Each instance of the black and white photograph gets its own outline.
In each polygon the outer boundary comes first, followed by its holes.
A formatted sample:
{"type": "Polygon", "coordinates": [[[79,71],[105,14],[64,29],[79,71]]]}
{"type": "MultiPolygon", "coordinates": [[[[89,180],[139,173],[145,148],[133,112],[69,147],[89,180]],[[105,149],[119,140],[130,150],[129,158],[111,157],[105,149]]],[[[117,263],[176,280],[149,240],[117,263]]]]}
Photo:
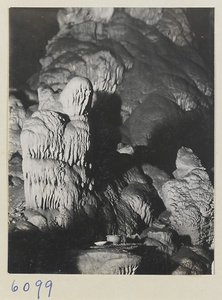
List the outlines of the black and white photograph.
{"type": "Polygon", "coordinates": [[[16,274],[65,274],[174,275],[214,275],[214,8],[114,7],[84,7],[48,8],[14,7],[9,9],[9,81],[8,196],[8,272],[16,274]]]}
{"type": "Polygon", "coordinates": [[[85,1],[65,1],[59,4],[50,0],[45,3],[19,1],[17,6],[14,0],[2,5],[0,12],[1,26],[4,15],[6,21],[2,31],[2,59],[1,106],[0,128],[1,132],[1,148],[0,152],[1,170],[0,178],[2,195],[1,220],[2,228],[0,290],[0,299],[35,299],[112,300],[221,299],[217,279],[221,276],[220,239],[220,228],[218,224],[221,214],[219,173],[220,169],[220,106],[220,30],[222,23],[219,5],[213,0],[207,3],[183,1],[178,5],[152,1],[133,3],[93,3],[85,1]],[[6,135],[6,147],[2,146],[6,135]]]}

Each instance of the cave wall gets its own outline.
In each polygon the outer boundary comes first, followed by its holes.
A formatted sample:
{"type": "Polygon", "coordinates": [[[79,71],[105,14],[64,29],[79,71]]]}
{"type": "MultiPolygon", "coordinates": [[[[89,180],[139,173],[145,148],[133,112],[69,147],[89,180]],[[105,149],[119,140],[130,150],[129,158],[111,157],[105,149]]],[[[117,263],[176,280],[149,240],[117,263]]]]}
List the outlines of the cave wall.
{"type": "MultiPolygon", "coordinates": [[[[127,236],[141,231],[147,227],[152,227],[159,218],[163,221],[166,214],[171,214],[171,218],[165,219],[167,227],[171,221],[171,227],[182,235],[190,234],[193,244],[211,243],[213,238],[213,225],[207,226],[207,220],[213,217],[213,190],[208,174],[213,166],[213,91],[212,72],[207,63],[213,59],[202,52],[202,58],[198,51],[201,40],[194,34],[205,35],[212,50],[212,39],[209,33],[212,28],[212,10],[204,11],[209,26],[203,27],[203,31],[193,30],[188,21],[201,12],[182,9],[148,9],[143,11],[132,8],[118,9],[67,8],[58,10],[11,9],[10,22],[11,26],[10,41],[11,48],[10,69],[10,135],[11,147],[10,162],[17,158],[18,166],[23,159],[23,175],[16,176],[16,181],[10,169],[10,183],[13,188],[24,182],[26,205],[25,216],[27,220],[42,230],[55,227],[67,228],[70,223],[72,228],[87,227],[92,235],[110,233],[117,233],[127,236]],[[180,147],[191,148],[202,161],[200,181],[194,183],[200,186],[200,193],[207,185],[209,193],[208,202],[210,209],[209,216],[199,204],[194,207],[195,197],[187,198],[182,190],[181,203],[188,201],[187,215],[193,215],[194,221],[180,220],[180,214],[174,214],[174,200],[170,196],[177,187],[177,180],[167,180],[174,177],[175,161],[180,147]],[[85,115],[85,109],[88,104],[84,97],[78,98],[82,91],[82,84],[75,89],[71,83],[76,80],[88,80],[91,96],[90,107],[85,115]],[[169,173],[162,179],[158,180],[164,172],[169,173]],[[24,31],[24,27],[29,24],[29,31],[24,31]],[[149,173],[154,164],[155,172],[149,173]],[[36,12],[34,21],[30,18],[36,12]],[[58,25],[53,20],[57,17],[58,25]],[[37,30],[44,33],[38,35],[37,30]],[[30,57],[33,49],[35,54],[30,57]]],[[[192,189],[192,179],[199,174],[190,174],[191,179],[184,178],[185,190],[192,189]]]]}

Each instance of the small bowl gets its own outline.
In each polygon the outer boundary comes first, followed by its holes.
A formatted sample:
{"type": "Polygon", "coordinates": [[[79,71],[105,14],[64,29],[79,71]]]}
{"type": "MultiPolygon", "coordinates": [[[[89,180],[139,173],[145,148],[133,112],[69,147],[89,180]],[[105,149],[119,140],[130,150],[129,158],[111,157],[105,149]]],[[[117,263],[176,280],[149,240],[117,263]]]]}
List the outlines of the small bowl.
{"type": "Polygon", "coordinates": [[[106,238],[107,238],[107,242],[112,242],[114,244],[119,244],[121,239],[121,236],[119,235],[107,235],[106,238]]]}
{"type": "Polygon", "coordinates": [[[108,242],[106,241],[97,241],[99,242],[95,242],[93,243],[97,246],[102,246],[106,244],[108,242]]]}

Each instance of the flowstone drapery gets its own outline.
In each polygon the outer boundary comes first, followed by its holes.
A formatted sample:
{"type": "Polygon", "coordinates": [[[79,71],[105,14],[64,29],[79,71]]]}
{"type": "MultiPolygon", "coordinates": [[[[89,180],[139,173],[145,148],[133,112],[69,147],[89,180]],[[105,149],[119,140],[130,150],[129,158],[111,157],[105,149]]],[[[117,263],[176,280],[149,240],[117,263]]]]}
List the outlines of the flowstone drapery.
{"type": "MultiPolygon", "coordinates": [[[[87,112],[87,108],[90,104],[92,93],[92,86],[87,78],[74,77],[66,86],[58,99],[53,98],[52,94],[48,89],[40,88],[39,92],[40,98],[44,103],[24,124],[21,136],[21,140],[23,155],[23,168],[25,192],[26,204],[26,209],[41,209],[45,210],[49,209],[58,210],[64,214],[64,210],[71,220],[72,214],[78,209],[80,198],[91,189],[93,184],[88,175],[85,175],[91,166],[88,162],[86,157],[90,147],[90,136],[87,112]],[[48,110],[52,101],[56,102],[54,106],[59,111],[48,110]]],[[[58,213],[55,213],[55,223],[58,218],[58,213]]],[[[65,222],[66,225],[70,222],[65,222]]]]}
{"type": "Polygon", "coordinates": [[[170,214],[170,220],[172,228],[176,230],[181,236],[187,236],[190,238],[192,245],[208,244],[209,246],[212,242],[214,233],[214,214],[213,187],[209,179],[209,177],[201,163],[199,158],[195,155],[191,149],[183,147],[178,152],[176,162],[177,169],[173,172],[175,179],[167,181],[162,188],[162,198],[165,205],[170,214]]]}

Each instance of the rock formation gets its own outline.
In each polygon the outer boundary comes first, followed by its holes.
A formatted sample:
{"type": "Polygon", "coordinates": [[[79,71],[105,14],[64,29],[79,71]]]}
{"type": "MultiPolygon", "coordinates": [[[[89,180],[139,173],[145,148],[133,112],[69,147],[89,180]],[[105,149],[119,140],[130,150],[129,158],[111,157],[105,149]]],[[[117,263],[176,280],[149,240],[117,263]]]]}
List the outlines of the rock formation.
{"type": "Polygon", "coordinates": [[[20,140],[20,136],[24,120],[26,119],[26,112],[21,101],[18,99],[12,93],[9,97],[9,153],[11,158],[12,154],[17,152],[20,154],[22,153],[20,140]]]}
{"type": "Polygon", "coordinates": [[[208,254],[200,247],[196,246],[197,247],[182,247],[176,254],[172,256],[172,261],[171,265],[172,271],[172,275],[199,275],[203,274],[210,273],[211,265],[211,260],[208,254]]]}
{"type": "Polygon", "coordinates": [[[60,109],[60,111],[53,111],[47,109],[52,101],[52,97],[51,93],[46,93],[48,97],[42,105],[42,98],[40,98],[40,109],[32,114],[31,118],[24,123],[21,139],[23,154],[23,170],[25,186],[26,209],[59,209],[61,213],[63,207],[71,213],[76,210],[83,195],[83,191],[87,191],[92,188],[92,183],[86,173],[90,167],[86,157],[90,147],[90,137],[88,121],[85,109],[89,105],[92,91],[91,83],[86,78],[73,78],[67,85],[57,100],[53,99],[60,109]]]}
{"type": "Polygon", "coordinates": [[[175,179],[169,181],[164,184],[162,188],[162,198],[167,210],[171,213],[169,218],[171,226],[181,235],[190,237],[192,245],[206,244],[210,245],[213,239],[214,229],[214,213],[213,188],[210,182],[209,177],[205,170],[202,166],[198,158],[191,149],[183,147],[178,151],[176,163],[177,168],[174,174],[175,179]]]}
{"type": "Polygon", "coordinates": [[[49,84],[55,91],[62,90],[64,86],[75,75],[87,77],[92,83],[94,91],[106,91],[110,93],[118,92],[122,99],[122,112],[124,119],[129,115],[138,104],[143,102],[149,94],[158,92],[170,100],[175,102],[184,110],[193,110],[199,103],[208,107],[212,90],[207,79],[206,70],[202,61],[195,51],[190,49],[192,42],[192,34],[183,9],[143,9],[142,13],[140,8],[120,9],[103,8],[99,15],[96,9],[80,9],[71,8],[59,10],[58,19],[60,26],[60,32],[47,44],[45,57],[40,60],[42,66],[38,84],[49,84]],[[181,46],[188,45],[178,51],[174,43],[181,46]],[[162,32],[173,41],[165,39],[162,32]]]}
{"type": "MultiPolygon", "coordinates": [[[[150,144],[155,142],[155,136],[159,138],[164,143],[168,143],[171,141],[167,140],[167,136],[172,139],[172,140],[176,138],[181,131],[180,129],[183,122],[184,115],[182,111],[179,106],[174,103],[166,98],[157,94],[150,94],[146,100],[134,110],[123,126],[126,127],[127,133],[128,131],[128,136],[133,146],[151,146],[150,144]]],[[[155,144],[152,148],[157,148],[155,144]]]]}
{"type": "MultiPolygon", "coordinates": [[[[52,90],[57,98],[70,79],[76,76],[86,77],[91,81],[94,93],[92,104],[96,111],[98,102],[98,93],[117,95],[120,101],[119,113],[123,125],[122,143],[132,145],[144,145],[154,151],[158,148],[163,150],[160,154],[157,150],[155,158],[163,156],[163,152],[169,151],[166,155],[175,154],[172,149],[167,149],[173,140],[183,140],[181,133],[181,124],[184,129],[184,123],[192,123],[195,117],[201,118],[201,110],[208,110],[212,103],[213,90],[212,85],[208,78],[208,71],[203,61],[194,48],[193,43],[194,36],[187,20],[185,9],[157,9],[121,8],[105,8],[100,10],[95,8],[69,8],[58,10],[58,21],[60,25],[60,31],[47,43],[45,56],[40,59],[41,69],[38,75],[29,80],[30,90],[35,91],[39,88],[46,86],[52,90]],[[163,144],[155,144],[162,140],[163,144]],[[145,126],[147,130],[140,130],[145,126]],[[161,133],[163,138],[158,138],[161,133]]],[[[102,134],[104,140],[112,137],[108,131],[107,135],[102,134]]],[[[178,145],[172,145],[173,149],[178,145]]],[[[161,168],[165,167],[160,163],[161,168]]]]}
{"type": "Polygon", "coordinates": [[[23,153],[23,169],[26,204],[26,210],[25,215],[29,222],[43,230],[54,225],[65,228],[72,226],[82,210],[85,215],[83,221],[88,218],[95,222],[100,207],[104,206],[103,211],[102,223],[105,229],[104,234],[117,232],[124,235],[132,233],[145,226],[150,226],[155,216],[154,209],[156,205],[155,201],[157,196],[149,185],[143,173],[135,168],[123,173],[120,178],[110,182],[104,191],[93,187],[94,181],[92,163],[90,159],[90,129],[87,114],[92,96],[92,85],[86,78],[74,77],[66,86],[58,98],[49,87],[39,87],[39,110],[33,113],[31,117],[24,122],[21,138],[23,153]]]}
{"type": "Polygon", "coordinates": [[[130,253],[130,251],[127,253],[121,250],[113,251],[111,248],[111,251],[95,251],[97,250],[91,251],[86,251],[82,253],[77,258],[77,266],[80,274],[106,274],[127,275],[134,275],[141,262],[141,257],[137,255],[130,253]]]}
{"type": "Polygon", "coordinates": [[[40,236],[57,234],[57,229],[69,229],[61,232],[90,241],[105,239],[106,234],[118,234],[122,236],[122,246],[127,247],[126,239],[139,244],[138,256],[135,252],[91,250],[75,252],[72,264],[80,274],[134,274],[143,272],[142,265],[145,261],[148,274],[205,274],[209,272],[210,260],[201,247],[210,246],[214,235],[214,215],[213,188],[207,172],[212,168],[212,160],[207,168],[202,160],[201,149],[208,158],[213,102],[213,86],[208,77],[208,69],[195,48],[195,37],[186,16],[186,8],[63,8],[58,10],[57,20],[59,27],[58,33],[47,42],[45,56],[40,59],[41,69],[29,79],[23,94],[10,90],[9,167],[9,220],[11,233],[34,232],[40,236]],[[173,172],[176,154],[176,170],[173,172]],[[181,242],[190,246],[181,247],[181,242]]]}

